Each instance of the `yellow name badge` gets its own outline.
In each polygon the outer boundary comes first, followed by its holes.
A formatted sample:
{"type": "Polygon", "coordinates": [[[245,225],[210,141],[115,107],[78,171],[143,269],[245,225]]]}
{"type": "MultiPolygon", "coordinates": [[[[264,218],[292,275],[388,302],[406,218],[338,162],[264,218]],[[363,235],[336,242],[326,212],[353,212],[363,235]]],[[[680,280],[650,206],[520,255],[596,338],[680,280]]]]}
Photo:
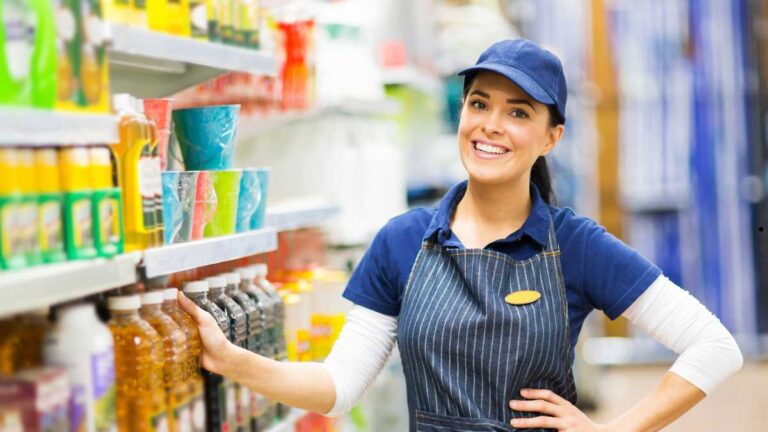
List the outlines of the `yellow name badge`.
{"type": "Polygon", "coordinates": [[[524,291],[519,291],[508,294],[505,298],[505,300],[508,304],[515,305],[523,305],[533,303],[541,298],[541,293],[531,290],[522,290],[524,291]]]}

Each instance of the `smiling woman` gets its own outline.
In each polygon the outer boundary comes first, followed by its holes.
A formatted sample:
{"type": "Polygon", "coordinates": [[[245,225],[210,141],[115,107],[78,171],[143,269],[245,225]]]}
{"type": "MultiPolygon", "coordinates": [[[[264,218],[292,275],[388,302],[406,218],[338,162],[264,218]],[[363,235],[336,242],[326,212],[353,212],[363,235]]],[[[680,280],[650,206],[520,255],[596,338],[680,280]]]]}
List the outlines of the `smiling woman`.
{"type": "Polygon", "coordinates": [[[528,40],[504,40],[487,49],[474,66],[464,71],[465,89],[458,134],[459,153],[469,178],[453,187],[436,208],[417,209],[390,220],[379,232],[352,276],[343,296],[356,304],[329,357],[323,364],[279,363],[238,348],[227,342],[211,317],[188,301],[180,303],[199,323],[204,344],[203,365],[279,402],[334,416],[348,411],[378,375],[397,341],[401,353],[408,394],[410,430],[424,432],[534,430],[585,431],[656,431],[677,419],[743,364],[738,345],[720,322],[696,300],[666,278],[660,269],[593,221],[553,204],[545,156],[555,149],[564,132],[567,88],[559,58],[528,40]],[[652,392],[626,413],[606,425],[596,424],[575,407],[577,396],[572,370],[574,348],[585,317],[596,308],[612,319],[623,315],[681,356],[652,392]]]}

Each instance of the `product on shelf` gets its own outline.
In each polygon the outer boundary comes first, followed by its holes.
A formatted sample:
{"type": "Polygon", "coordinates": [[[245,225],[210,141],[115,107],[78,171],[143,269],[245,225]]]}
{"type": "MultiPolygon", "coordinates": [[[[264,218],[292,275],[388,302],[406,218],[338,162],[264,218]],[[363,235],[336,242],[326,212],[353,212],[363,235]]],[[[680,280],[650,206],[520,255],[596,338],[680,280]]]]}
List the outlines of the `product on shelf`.
{"type": "Polygon", "coordinates": [[[43,261],[47,263],[59,262],[66,260],[66,253],[64,247],[62,212],[64,199],[60,182],[60,176],[56,150],[52,148],[35,149],[35,178],[38,195],[38,229],[39,243],[43,261]]]}
{"type": "Polygon", "coordinates": [[[120,189],[113,185],[113,170],[109,148],[102,146],[90,148],[91,180],[93,191],[93,210],[94,232],[96,248],[101,257],[110,257],[122,253],[124,248],[122,210],[120,189]]]}
{"type": "Polygon", "coordinates": [[[159,335],[150,324],[141,318],[138,311],[142,303],[138,295],[111,297],[107,301],[111,316],[108,325],[113,335],[115,347],[115,364],[117,391],[116,405],[118,429],[130,431],[155,431],[168,429],[166,410],[165,392],[163,386],[163,344],[159,335]]]}
{"type": "Polygon", "coordinates": [[[69,430],[67,407],[69,400],[68,381],[66,371],[60,368],[37,368],[24,371],[14,376],[0,376],[0,408],[0,424],[4,431],[44,432],[53,431],[65,431],[69,430]]]}
{"type": "Polygon", "coordinates": [[[170,137],[171,115],[173,103],[173,99],[167,98],[159,99],[144,99],[143,104],[145,116],[149,119],[155,122],[157,130],[157,147],[160,164],[160,168],[163,172],[167,167],[168,148],[170,137]]]}
{"type": "Polygon", "coordinates": [[[150,30],[171,34],[188,38],[191,34],[190,11],[190,4],[189,0],[146,0],[147,18],[147,23],[150,30]]]}
{"type": "Polygon", "coordinates": [[[0,375],[12,375],[26,369],[41,367],[43,363],[42,343],[50,328],[47,318],[48,309],[41,309],[36,311],[17,317],[4,326],[3,333],[0,337],[0,375]]]}
{"type": "Polygon", "coordinates": [[[206,226],[204,232],[205,237],[214,237],[232,234],[236,232],[237,215],[238,205],[238,199],[242,170],[221,170],[221,171],[211,171],[212,182],[217,198],[217,206],[216,211],[213,217],[206,226]]]}
{"type": "Polygon", "coordinates": [[[97,318],[93,304],[77,304],[60,309],[55,327],[46,338],[44,346],[44,358],[46,365],[66,368],[70,389],[69,419],[71,431],[97,432],[116,430],[116,415],[115,406],[116,400],[114,358],[114,344],[109,328],[97,318]]]}
{"type": "MultiPolygon", "coordinates": [[[[228,333],[230,342],[242,348],[247,348],[247,331],[246,314],[236,301],[227,295],[225,289],[227,284],[225,277],[215,276],[207,278],[209,285],[208,298],[226,313],[229,319],[229,331],[228,333]]],[[[234,424],[239,428],[246,424],[250,424],[250,398],[241,398],[244,394],[241,390],[241,386],[236,383],[232,383],[231,387],[226,390],[234,394],[235,408],[234,424]]]]}
{"type": "Polygon", "coordinates": [[[134,100],[135,108],[144,127],[146,132],[149,136],[149,156],[142,168],[142,172],[146,173],[148,180],[148,189],[147,193],[152,201],[152,246],[161,246],[164,242],[164,231],[162,207],[162,195],[161,166],[157,124],[151,119],[145,116],[145,110],[143,101],[137,99],[134,100]]]}
{"type": "Polygon", "coordinates": [[[141,295],[141,303],[140,316],[152,326],[161,338],[163,357],[163,384],[165,392],[167,415],[169,431],[188,431],[191,426],[191,414],[189,405],[189,387],[184,384],[184,370],[185,362],[188,357],[186,336],[183,331],[174,321],[171,317],[162,311],[163,291],[152,291],[141,295]]]}
{"type": "Polygon", "coordinates": [[[49,0],[6,0],[0,3],[0,20],[3,24],[0,28],[0,105],[34,106],[40,108],[52,108],[56,97],[56,63],[54,14],[49,0]]]}
{"type": "Polygon", "coordinates": [[[19,203],[19,208],[17,226],[18,234],[20,238],[21,246],[22,250],[26,257],[26,261],[27,265],[36,265],[42,262],[42,258],[38,232],[38,197],[35,179],[35,173],[34,150],[30,148],[20,148],[16,150],[19,157],[19,163],[17,172],[21,193],[19,203]]]}
{"type": "Polygon", "coordinates": [[[258,170],[254,168],[242,169],[242,175],[239,188],[236,222],[236,232],[243,232],[251,230],[251,222],[254,213],[257,209],[261,201],[261,193],[258,170]]]}
{"type": "Polygon", "coordinates": [[[258,204],[255,209],[250,222],[250,229],[260,229],[264,227],[264,222],[265,218],[269,186],[269,178],[271,174],[271,168],[257,168],[257,173],[259,184],[259,197],[258,204]]]}
{"type": "MultiPolygon", "coordinates": [[[[206,430],[212,431],[231,430],[235,425],[236,406],[232,383],[221,376],[202,369],[205,391],[206,421],[206,430]]],[[[203,310],[211,314],[224,334],[230,336],[230,323],[227,313],[208,298],[209,286],[208,281],[195,281],[186,283],[183,290],[185,295],[203,310]]]]}
{"type": "Polygon", "coordinates": [[[156,180],[161,189],[161,181],[154,177],[161,175],[154,168],[152,157],[152,142],[151,125],[136,109],[136,105],[128,94],[115,95],[114,101],[115,109],[120,117],[119,128],[119,141],[110,146],[117,162],[118,177],[123,199],[125,236],[125,251],[139,250],[160,244],[157,239],[155,190],[152,183],[156,180]]]}
{"type": "Polygon", "coordinates": [[[172,114],[174,131],[186,170],[225,170],[231,168],[234,155],[238,116],[240,105],[222,105],[220,106],[209,106],[174,110],[172,114]]]}
{"type": "Polygon", "coordinates": [[[0,148],[0,269],[13,269],[25,267],[27,263],[27,258],[23,250],[20,232],[17,226],[21,219],[19,214],[21,189],[18,173],[19,169],[19,154],[15,148],[0,148]]]}
{"type": "Polygon", "coordinates": [[[203,238],[205,229],[216,213],[218,205],[218,198],[214,189],[210,172],[198,171],[197,174],[195,186],[191,227],[191,240],[197,240],[203,238]]]}
{"type": "Polygon", "coordinates": [[[209,30],[208,7],[205,0],[189,0],[190,16],[190,34],[192,38],[200,40],[208,40],[209,30]]]}
{"type": "Polygon", "coordinates": [[[180,309],[177,300],[178,290],[174,288],[167,288],[163,290],[164,299],[162,310],[184,331],[187,342],[187,355],[183,368],[184,377],[181,382],[188,387],[187,393],[188,397],[187,402],[191,416],[190,432],[205,432],[206,420],[203,379],[200,369],[200,356],[202,345],[197,326],[192,318],[180,309]]]}
{"type": "Polygon", "coordinates": [[[258,0],[238,0],[235,7],[234,28],[233,41],[235,45],[255,49],[259,49],[259,13],[258,0]]]}
{"type": "Polygon", "coordinates": [[[92,203],[93,195],[90,178],[90,163],[89,150],[85,147],[67,147],[59,150],[59,165],[61,176],[61,183],[64,194],[64,210],[65,244],[69,259],[76,259],[93,258],[98,254],[95,245],[93,227],[94,227],[92,203]]]}
{"type": "Polygon", "coordinates": [[[165,244],[179,243],[181,230],[184,225],[184,214],[182,210],[182,205],[179,196],[179,188],[180,172],[176,171],[166,171],[161,173],[162,187],[162,195],[163,199],[162,203],[165,239],[164,240],[165,244]]]}

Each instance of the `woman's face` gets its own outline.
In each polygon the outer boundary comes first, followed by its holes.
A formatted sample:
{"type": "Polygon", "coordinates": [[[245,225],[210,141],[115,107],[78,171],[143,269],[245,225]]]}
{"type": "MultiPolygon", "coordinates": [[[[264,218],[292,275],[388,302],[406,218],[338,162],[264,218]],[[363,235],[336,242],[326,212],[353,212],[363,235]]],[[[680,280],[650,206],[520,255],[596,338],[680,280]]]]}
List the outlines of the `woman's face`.
{"type": "Polygon", "coordinates": [[[458,135],[459,146],[462,162],[471,180],[485,184],[504,184],[530,179],[530,171],[536,159],[552,150],[562,135],[564,129],[563,125],[550,127],[550,114],[547,106],[534,100],[510,80],[497,73],[482,71],[475,75],[464,101],[460,119],[458,135]]]}

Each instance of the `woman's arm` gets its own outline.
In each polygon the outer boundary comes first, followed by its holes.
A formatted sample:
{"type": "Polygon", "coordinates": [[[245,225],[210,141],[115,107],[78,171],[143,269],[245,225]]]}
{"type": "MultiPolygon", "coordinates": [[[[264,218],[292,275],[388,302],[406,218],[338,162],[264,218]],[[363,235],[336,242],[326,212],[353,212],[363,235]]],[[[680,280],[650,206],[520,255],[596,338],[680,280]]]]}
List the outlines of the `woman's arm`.
{"type": "Polygon", "coordinates": [[[664,345],[680,355],[670,370],[663,377],[659,385],[653,391],[627,412],[606,425],[597,425],[567,401],[547,390],[533,390],[522,395],[527,400],[510,402],[510,406],[516,410],[540,412],[547,416],[515,421],[513,425],[519,427],[552,427],[561,430],[588,431],[658,431],[681,416],[712,391],[725,379],[740,369],[744,359],[734,339],[717,318],[692,296],[661,275],[625,312],[624,316],[664,345]]]}
{"type": "Polygon", "coordinates": [[[212,316],[201,309],[180,292],[178,298],[181,308],[193,318],[198,326],[203,346],[201,357],[202,366],[208,371],[222,375],[245,386],[254,391],[281,403],[315,412],[327,413],[335,404],[335,386],[329,373],[322,364],[314,363],[279,362],[250,352],[230,343],[221,331],[212,316]]]}

